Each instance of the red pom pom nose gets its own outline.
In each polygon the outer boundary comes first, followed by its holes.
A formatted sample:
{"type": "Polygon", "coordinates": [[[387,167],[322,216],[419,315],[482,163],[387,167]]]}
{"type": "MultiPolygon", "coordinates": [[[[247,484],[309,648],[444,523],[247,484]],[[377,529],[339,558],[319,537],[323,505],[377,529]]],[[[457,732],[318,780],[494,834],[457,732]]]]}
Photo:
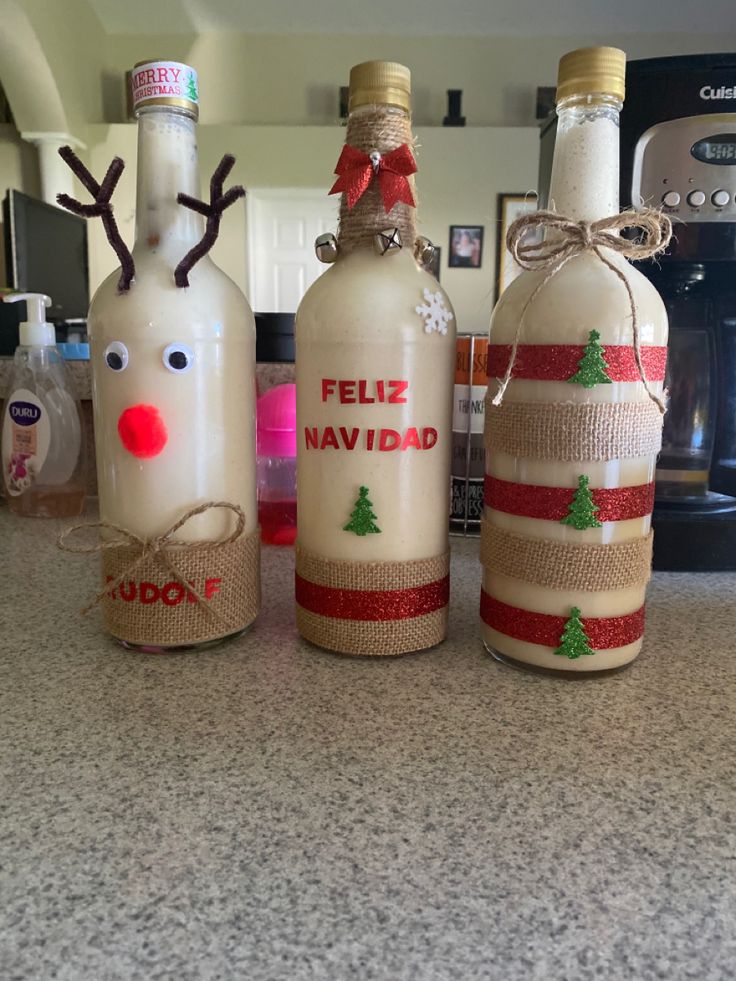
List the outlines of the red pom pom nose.
{"type": "Polygon", "coordinates": [[[133,455],[142,459],[155,457],[162,451],[167,442],[167,431],[158,409],[154,406],[139,404],[125,409],[121,414],[118,421],[118,432],[123,446],[133,455]]]}

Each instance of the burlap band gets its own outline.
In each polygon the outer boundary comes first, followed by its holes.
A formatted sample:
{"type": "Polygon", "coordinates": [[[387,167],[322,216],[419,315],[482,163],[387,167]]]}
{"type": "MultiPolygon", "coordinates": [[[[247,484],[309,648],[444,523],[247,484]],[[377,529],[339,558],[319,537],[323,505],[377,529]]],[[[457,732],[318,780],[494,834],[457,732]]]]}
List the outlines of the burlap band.
{"type": "Polygon", "coordinates": [[[568,462],[590,462],[656,456],[661,448],[662,434],[662,415],[653,401],[610,403],[574,403],[504,402],[496,407],[488,395],[485,404],[485,445],[489,450],[521,458],[568,462]]]}
{"type": "Polygon", "coordinates": [[[380,562],[359,562],[326,559],[298,546],[296,556],[297,594],[296,614],[298,631],[308,641],[321,647],[344,654],[375,656],[396,655],[429,648],[441,642],[446,636],[449,592],[449,553],[424,560],[380,562]]]}
{"type": "MultiPolygon", "coordinates": [[[[412,248],[416,237],[415,208],[400,202],[393,207],[390,213],[386,214],[379,188],[378,181],[374,179],[353,208],[349,210],[344,193],[341,199],[338,238],[341,254],[347,254],[360,246],[372,246],[374,234],[389,228],[398,227],[404,247],[412,248]]],[[[364,108],[350,116],[346,132],[346,144],[369,154],[375,150],[383,154],[391,151],[404,144],[413,147],[414,143],[409,115],[394,111],[383,105],[370,108],[364,108]]],[[[409,177],[415,203],[417,199],[414,178],[409,177]]]]}
{"type": "MultiPolygon", "coordinates": [[[[229,543],[220,543],[195,549],[176,549],[174,544],[167,549],[167,556],[183,579],[193,585],[203,598],[211,613],[176,581],[158,553],[150,554],[137,566],[129,579],[125,578],[111,596],[105,596],[101,601],[105,625],[112,635],[131,644],[168,647],[190,646],[225,637],[247,627],[257,616],[260,606],[260,528],[229,543]]],[[[103,583],[116,582],[141,554],[141,549],[133,544],[107,549],[101,553],[103,583]]]]}
{"type": "Polygon", "coordinates": [[[481,564],[489,570],[507,576],[553,589],[583,591],[602,591],[617,590],[646,585],[651,576],[652,549],[653,535],[627,542],[608,544],[581,544],[530,538],[492,525],[484,519],[481,525],[481,564]]]}

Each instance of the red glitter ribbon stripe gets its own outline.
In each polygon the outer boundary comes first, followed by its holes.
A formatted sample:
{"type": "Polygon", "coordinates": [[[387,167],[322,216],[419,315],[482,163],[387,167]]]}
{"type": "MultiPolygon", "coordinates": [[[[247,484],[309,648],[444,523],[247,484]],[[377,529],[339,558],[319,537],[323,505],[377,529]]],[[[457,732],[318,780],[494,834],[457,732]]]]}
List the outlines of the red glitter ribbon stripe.
{"type": "MultiPolygon", "coordinates": [[[[482,588],[481,593],[480,614],[482,619],[489,627],[514,639],[549,647],[558,647],[567,621],[566,617],[533,612],[508,605],[491,597],[482,588]]],[[[643,605],[638,611],[624,616],[600,618],[583,618],[582,623],[591,647],[596,650],[605,650],[624,646],[634,642],[643,636],[645,623],[645,609],[643,605]]]]}
{"type": "Polygon", "coordinates": [[[337,619],[348,619],[362,621],[378,621],[401,620],[422,616],[443,608],[449,601],[449,575],[439,580],[417,587],[389,590],[357,590],[333,588],[313,583],[296,574],[295,583],[296,601],[303,609],[316,614],[337,619]]]}
{"type": "MultiPolygon", "coordinates": [[[[577,371],[585,350],[584,346],[568,345],[522,345],[518,346],[512,377],[520,379],[547,381],[568,381],[577,371]]],[[[633,347],[625,345],[604,345],[604,356],[608,367],[607,373],[613,382],[631,382],[640,380],[633,347]]],[[[641,346],[642,363],[647,380],[653,382],[662,381],[665,376],[667,346],[641,346]]],[[[487,373],[489,378],[500,378],[505,376],[512,350],[510,345],[488,344],[487,373]]]]}
{"type": "MultiPolygon", "coordinates": [[[[560,521],[567,515],[577,489],[573,488],[539,486],[510,482],[486,474],[484,482],[484,502],[486,506],[498,511],[514,515],[553,521],[560,521]]],[[[651,483],[617,488],[591,488],[593,502],[599,509],[595,516],[601,522],[628,520],[647,516],[653,511],[655,484],[651,483]]]]}

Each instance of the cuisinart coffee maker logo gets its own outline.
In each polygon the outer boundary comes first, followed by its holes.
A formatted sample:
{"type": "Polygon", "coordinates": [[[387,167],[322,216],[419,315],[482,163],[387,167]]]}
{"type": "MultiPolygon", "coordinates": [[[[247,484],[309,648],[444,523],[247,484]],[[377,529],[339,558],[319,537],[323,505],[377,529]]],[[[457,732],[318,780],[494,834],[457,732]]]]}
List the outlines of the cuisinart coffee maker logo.
{"type": "Polygon", "coordinates": [[[700,98],[704,100],[719,100],[736,99],[736,86],[722,86],[715,88],[709,85],[704,85],[699,92],[700,98]]]}

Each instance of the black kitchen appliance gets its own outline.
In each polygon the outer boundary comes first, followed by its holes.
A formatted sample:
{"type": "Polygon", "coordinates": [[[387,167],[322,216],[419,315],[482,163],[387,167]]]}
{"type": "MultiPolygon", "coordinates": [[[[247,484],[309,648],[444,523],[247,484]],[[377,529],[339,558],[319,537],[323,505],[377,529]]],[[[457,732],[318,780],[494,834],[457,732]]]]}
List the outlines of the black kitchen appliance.
{"type": "MultiPolygon", "coordinates": [[[[675,235],[665,255],[639,266],[660,292],[668,311],[670,332],[666,386],[671,394],[656,475],[654,568],[665,570],[736,570],[736,54],[705,54],[630,61],[627,66],[626,97],[621,117],[621,207],[661,207],[673,218],[675,235]]],[[[549,185],[550,145],[554,143],[555,118],[543,126],[540,183],[543,194],[549,185]]]]}
{"type": "MultiPolygon", "coordinates": [[[[3,202],[2,209],[7,284],[16,291],[45,293],[51,296],[52,305],[47,314],[49,321],[58,325],[70,319],[86,318],[89,304],[89,283],[86,221],[61,209],[10,188],[3,202]]],[[[0,355],[12,355],[18,343],[18,327],[19,311],[9,306],[0,308],[0,355]]]]}

